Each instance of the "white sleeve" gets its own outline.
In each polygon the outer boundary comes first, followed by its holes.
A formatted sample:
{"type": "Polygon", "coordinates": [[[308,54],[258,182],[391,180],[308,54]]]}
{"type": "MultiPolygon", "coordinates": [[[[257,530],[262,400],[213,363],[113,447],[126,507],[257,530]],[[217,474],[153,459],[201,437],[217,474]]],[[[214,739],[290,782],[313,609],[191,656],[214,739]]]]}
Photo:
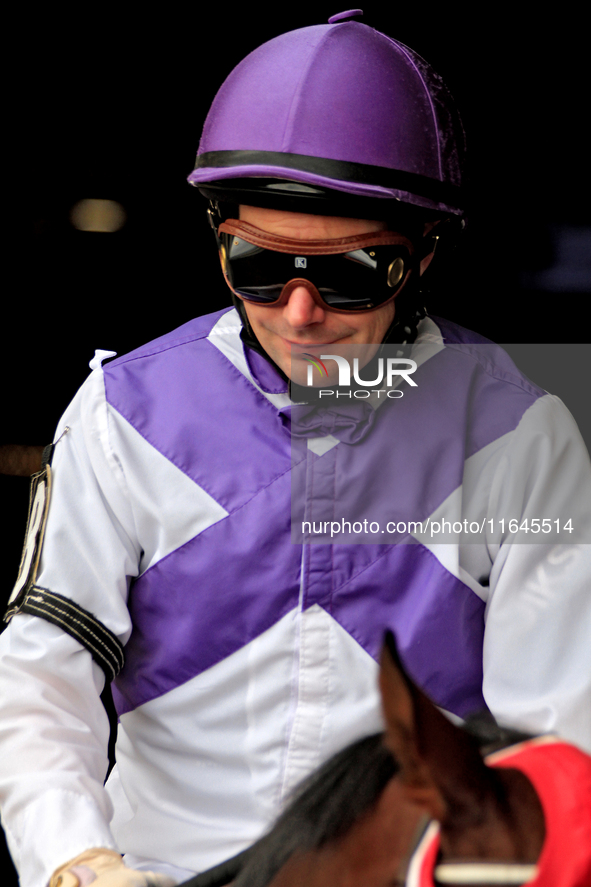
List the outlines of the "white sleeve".
{"type": "Polygon", "coordinates": [[[7,842],[23,887],[44,887],[55,868],[90,847],[102,846],[117,849],[109,829],[111,806],[103,785],[108,763],[106,752],[110,725],[99,697],[105,676],[81,645],[56,626],[36,617],[18,614],[0,639],[0,795],[7,842]]]}
{"type": "Polygon", "coordinates": [[[525,518],[531,528],[533,519],[560,520],[560,537],[544,545],[544,532],[521,534],[519,543],[505,525],[503,537],[488,544],[493,563],[487,604],[483,659],[484,672],[483,691],[486,702],[498,720],[534,733],[554,731],[591,752],[591,465],[587,451],[573,418],[558,398],[548,395],[541,398],[527,411],[501,459],[490,492],[489,505],[497,536],[500,519],[518,518],[520,525],[525,518]]]}
{"type": "MultiPolygon", "coordinates": [[[[105,675],[79,643],[57,627],[37,617],[17,613],[0,639],[0,797],[7,840],[24,887],[43,887],[54,868],[91,846],[104,846],[117,849],[110,832],[111,804],[103,786],[107,765],[108,719],[99,697],[105,675]]],[[[95,371],[80,391],[58,426],[53,462],[53,489],[37,585],[72,599],[89,611],[125,644],[132,627],[126,606],[129,578],[137,573],[140,552],[123,471],[109,444],[109,422],[101,370],[95,371]]]]}

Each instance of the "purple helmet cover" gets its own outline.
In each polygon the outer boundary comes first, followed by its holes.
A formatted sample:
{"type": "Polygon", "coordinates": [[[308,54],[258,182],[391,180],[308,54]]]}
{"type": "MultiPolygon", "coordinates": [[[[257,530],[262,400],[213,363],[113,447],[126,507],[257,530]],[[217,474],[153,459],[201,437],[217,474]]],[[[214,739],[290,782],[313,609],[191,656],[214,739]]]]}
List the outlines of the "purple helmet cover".
{"type": "Polygon", "coordinates": [[[348,21],[305,28],[280,35],[253,51],[231,72],[215,98],[204,126],[194,173],[188,179],[193,185],[240,177],[279,177],[363,196],[396,198],[416,205],[458,212],[457,200],[442,200],[436,185],[447,187],[451,195],[461,183],[463,131],[454,103],[438,75],[413,51],[362,23],[348,21]]]}

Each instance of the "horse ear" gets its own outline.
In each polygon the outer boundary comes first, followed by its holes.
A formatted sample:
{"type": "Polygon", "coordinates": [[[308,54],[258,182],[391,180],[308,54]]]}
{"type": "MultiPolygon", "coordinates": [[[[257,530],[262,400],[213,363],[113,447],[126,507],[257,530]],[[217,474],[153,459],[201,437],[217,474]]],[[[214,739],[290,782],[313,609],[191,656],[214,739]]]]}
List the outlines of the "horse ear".
{"type": "MultiPolygon", "coordinates": [[[[417,686],[408,674],[401,661],[393,633],[387,632],[381,658],[380,683],[386,726],[386,744],[401,765],[401,777],[414,801],[422,805],[433,817],[441,820],[451,808],[456,809],[466,791],[482,794],[482,782],[487,780],[487,769],[473,739],[460,728],[452,724],[417,686]]],[[[473,801],[473,797],[464,800],[468,804],[473,801]]]]}
{"type": "Polygon", "coordinates": [[[386,743],[397,759],[402,769],[407,777],[421,769],[416,726],[416,713],[412,690],[414,686],[405,671],[399,656],[395,638],[391,631],[387,631],[385,637],[380,663],[380,687],[382,699],[382,706],[386,723],[386,743]]]}

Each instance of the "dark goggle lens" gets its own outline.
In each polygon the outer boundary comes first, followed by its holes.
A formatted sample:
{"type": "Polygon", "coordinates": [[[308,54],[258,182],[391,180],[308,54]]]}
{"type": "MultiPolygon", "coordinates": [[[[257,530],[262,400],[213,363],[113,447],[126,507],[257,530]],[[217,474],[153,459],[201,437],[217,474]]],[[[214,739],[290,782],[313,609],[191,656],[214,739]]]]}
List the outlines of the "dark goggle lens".
{"type": "Polygon", "coordinates": [[[262,304],[272,304],[278,301],[287,282],[300,277],[312,282],[328,307],[338,310],[366,310],[377,307],[390,299],[402,281],[408,269],[410,256],[408,249],[400,245],[378,245],[332,255],[298,256],[266,249],[250,243],[235,235],[222,233],[222,258],[227,277],[233,290],[245,300],[262,304]]]}

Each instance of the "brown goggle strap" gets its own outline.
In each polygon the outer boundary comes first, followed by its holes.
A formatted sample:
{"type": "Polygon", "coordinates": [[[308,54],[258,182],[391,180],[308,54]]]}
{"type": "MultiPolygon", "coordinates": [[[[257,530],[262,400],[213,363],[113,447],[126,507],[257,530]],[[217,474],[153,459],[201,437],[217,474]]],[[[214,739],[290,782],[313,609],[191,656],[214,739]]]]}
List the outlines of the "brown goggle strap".
{"type": "Polygon", "coordinates": [[[266,232],[246,222],[230,219],[224,221],[219,227],[218,232],[237,236],[250,243],[274,251],[296,255],[326,255],[344,253],[373,246],[388,245],[400,245],[406,247],[412,255],[414,250],[412,242],[407,238],[397,233],[389,231],[381,231],[333,239],[317,240],[303,240],[292,238],[288,238],[266,232]]]}

